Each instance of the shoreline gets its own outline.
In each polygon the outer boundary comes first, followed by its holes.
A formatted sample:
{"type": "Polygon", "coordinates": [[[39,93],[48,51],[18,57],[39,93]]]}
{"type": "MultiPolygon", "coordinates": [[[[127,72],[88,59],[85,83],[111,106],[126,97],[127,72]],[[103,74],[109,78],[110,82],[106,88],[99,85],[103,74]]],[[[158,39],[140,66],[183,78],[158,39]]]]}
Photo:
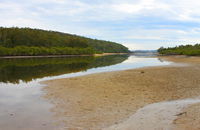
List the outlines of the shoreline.
{"type": "MultiPolygon", "coordinates": [[[[176,126],[173,124],[177,124],[179,116],[187,114],[187,112],[183,111],[184,109],[193,105],[194,104],[200,103],[200,99],[181,99],[183,100],[178,100],[161,102],[150,104],[143,107],[138,110],[126,120],[120,124],[114,125],[104,129],[102,130],[130,130],[134,129],[138,130],[142,129],[143,130],[154,130],[161,129],[168,130],[172,130],[176,129],[177,130],[176,126]],[[173,122],[175,121],[176,123],[173,122]]],[[[186,129],[189,130],[194,130],[192,129],[186,129]]],[[[179,130],[183,130],[183,127],[182,129],[179,130]]]]}
{"type": "MultiPolygon", "coordinates": [[[[51,101],[54,105],[54,111],[59,118],[63,118],[63,121],[70,130],[70,128],[74,129],[78,128],[85,129],[97,129],[108,128],[113,125],[120,124],[126,120],[138,110],[149,104],[166,101],[180,100],[194,97],[199,96],[200,88],[200,83],[199,79],[200,73],[200,59],[197,57],[178,57],[166,56],[164,57],[158,57],[164,60],[172,61],[176,63],[183,63],[190,64],[187,66],[173,66],[153,67],[143,68],[121,71],[100,73],[98,74],[92,74],[84,76],[72,78],[65,79],[61,79],[53,80],[42,82],[48,86],[43,89],[46,93],[45,99],[46,98],[51,101]]],[[[151,118],[154,119],[152,115],[151,118]]],[[[135,126],[136,128],[140,126],[135,126]]]]}
{"type": "Polygon", "coordinates": [[[131,54],[129,53],[104,53],[100,54],[94,54],[88,55],[90,54],[86,55],[47,55],[41,56],[43,55],[39,56],[0,56],[0,59],[5,59],[20,58],[45,58],[60,57],[72,57],[87,56],[99,56],[114,55],[120,55],[131,54]]]}

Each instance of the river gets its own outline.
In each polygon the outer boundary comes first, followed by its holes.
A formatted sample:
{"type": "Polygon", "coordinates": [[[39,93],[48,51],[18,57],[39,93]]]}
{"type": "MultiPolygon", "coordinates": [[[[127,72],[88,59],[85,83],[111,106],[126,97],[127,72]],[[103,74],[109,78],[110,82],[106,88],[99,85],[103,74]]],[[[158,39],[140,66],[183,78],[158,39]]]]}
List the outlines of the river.
{"type": "Polygon", "coordinates": [[[19,130],[38,129],[58,129],[54,122],[54,114],[51,109],[52,109],[52,104],[43,97],[45,94],[42,90],[42,85],[38,82],[49,80],[79,76],[95,73],[114,71],[124,70],[144,67],[155,66],[169,65],[170,62],[160,60],[159,58],[145,57],[140,57],[132,55],[109,55],[111,56],[93,57],[88,56],[78,57],[73,57],[51,58],[39,58],[5,59],[0,59],[0,129],[12,130],[21,129],[19,130]]]}

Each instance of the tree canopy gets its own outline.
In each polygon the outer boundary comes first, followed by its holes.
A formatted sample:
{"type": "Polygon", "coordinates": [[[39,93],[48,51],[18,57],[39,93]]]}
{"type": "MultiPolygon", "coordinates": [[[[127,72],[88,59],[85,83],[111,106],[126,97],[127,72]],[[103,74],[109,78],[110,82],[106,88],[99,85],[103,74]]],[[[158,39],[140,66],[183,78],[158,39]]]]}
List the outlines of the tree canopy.
{"type": "Polygon", "coordinates": [[[162,47],[158,49],[158,51],[160,54],[169,55],[184,55],[195,56],[200,55],[200,44],[197,44],[193,45],[182,45],[174,47],[170,47],[166,48],[162,47]]]}
{"type": "Polygon", "coordinates": [[[52,31],[48,31],[39,29],[23,28],[19,28],[15,27],[9,28],[0,27],[0,55],[31,55],[58,54],[80,54],[105,53],[117,53],[121,52],[125,53],[129,52],[128,48],[120,44],[113,42],[107,41],[88,38],[71,34],[52,31]]]}

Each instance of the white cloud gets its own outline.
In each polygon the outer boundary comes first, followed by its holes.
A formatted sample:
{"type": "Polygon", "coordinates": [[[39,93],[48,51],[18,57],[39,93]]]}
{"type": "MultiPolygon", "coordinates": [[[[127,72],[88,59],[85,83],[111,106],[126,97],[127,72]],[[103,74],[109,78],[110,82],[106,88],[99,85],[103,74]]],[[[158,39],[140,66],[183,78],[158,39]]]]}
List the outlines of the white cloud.
{"type": "MultiPolygon", "coordinates": [[[[196,0],[125,0],[118,0],[96,1],[87,2],[84,0],[31,0],[27,1],[23,0],[15,1],[17,0],[2,0],[0,4],[0,14],[1,12],[0,23],[1,26],[11,26],[30,27],[55,30],[59,31],[68,32],[100,39],[111,40],[124,43],[126,45],[131,48],[135,48],[142,49],[143,47],[150,48],[150,43],[138,43],[134,41],[137,39],[160,41],[161,45],[165,41],[173,41],[174,45],[180,42],[186,43],[187,42],[192,43],[200,41],[200,27],[192,24],[190,28],[187,24],[180,27],[173,23],[177,22],[194,23],[199,24],[200,20],[200,3],[196,0]],[[153,24],[148,21],[155,21],[155,28],[148,28],[153,24]],[[128,26],[125,25],[132,24],[130,21],[139,23],[128,26]],[[119,21],[122,23],[118,25],[113,25],[119,21]],[[122,29],[117,30],[120,25],[122,29]],[[166,23],[170,21],[172,23],[166,23]],[[95,22],[97,22],[95,26],[95,22]]],[[[154,44],[152,41],[152,47],[159,47],[158,43],[154,44]]]]}
{"type": "Polygon", "coordinates": [[[145,46],[143,45],[141,45],[137,43],[122,43],[123,45],[127,47],[131,50],[141,50],[145,48],[145,46]]]}
{"type": "Polygon", "coordinates": [[[13,0],[13,2],[2,2],[0,5],[1,10],[5,11],[12,10],[16,12],[14,13],[18,13],[21,11],[31,11],[31,9],[35,9],[42,15],[57,15],[70,16],[74,18],[80,17],[83,21],[92,20],[99,20],[101,21],[106,19],[107,21],[112,20],[121,20],[128,17],[141,16],[157,16],[162,17],[166,19],[172,19],[186,21],[192,21],[196,20],[196,21],[200,20],[199,18],[200,14],[200,8],[199,10],[200,5],[198,1],[193,0],[187,1],[189,0],[182,0],[178,1],[170,0],[167,1],[163,0],[139,0],[135,1],[125,0],[120,0],[109,2],[96,2],[87,3],[80,0],[42,0],[23,1],[23,3],[18,3],[13,0]],[[31,8],[29,10],[26,8],[31,8]]]}
{"type": "Polygon", "coordinates": [[[111,7],[115,8],[113,9],[120,12],[132,14],[143,13],[146,11],[148,11],[160,9],[167,9],[170,7],[166,4],[160,3],[159,1],[153,0],[142,0],[137,3],[129,3],[123,2],[120,4],[116,4],[115,6],[115,4],[111,7]]]}

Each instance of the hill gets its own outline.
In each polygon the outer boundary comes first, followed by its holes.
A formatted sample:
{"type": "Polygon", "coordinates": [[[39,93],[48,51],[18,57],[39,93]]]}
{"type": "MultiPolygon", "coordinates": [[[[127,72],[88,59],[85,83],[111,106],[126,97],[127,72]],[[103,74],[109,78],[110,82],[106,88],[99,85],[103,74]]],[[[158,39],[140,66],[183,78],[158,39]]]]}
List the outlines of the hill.
{"type": "Polygon", "coordinates": [[[197,44],[193,45],[183,45],[175,47],[164,48],[162,47],[158,49],[159,54],[168,55],[184,55],[195,56],[200,55],[200,44],[197,44]]]}
{"type": "Polygon", "coordinates": [[[135,50],[133,51],[132,51],[134,55],[139,56],[156,56],[157,54],[157,50],[135,50]]]}
{"type": "Polygon", "coordinates": [[[128,48],[120,44],[113,42],[93,39],[75,35],[53,31],[41,30],[42,29],[20,28],[15,27],[11,28],[8,28],[0,27],[0,54],[1,56],[10,55],[14,55],[12,56],[19,55],[69,55],[87,54],[102,53],[125,53],[129,52],[128,48]]]}

